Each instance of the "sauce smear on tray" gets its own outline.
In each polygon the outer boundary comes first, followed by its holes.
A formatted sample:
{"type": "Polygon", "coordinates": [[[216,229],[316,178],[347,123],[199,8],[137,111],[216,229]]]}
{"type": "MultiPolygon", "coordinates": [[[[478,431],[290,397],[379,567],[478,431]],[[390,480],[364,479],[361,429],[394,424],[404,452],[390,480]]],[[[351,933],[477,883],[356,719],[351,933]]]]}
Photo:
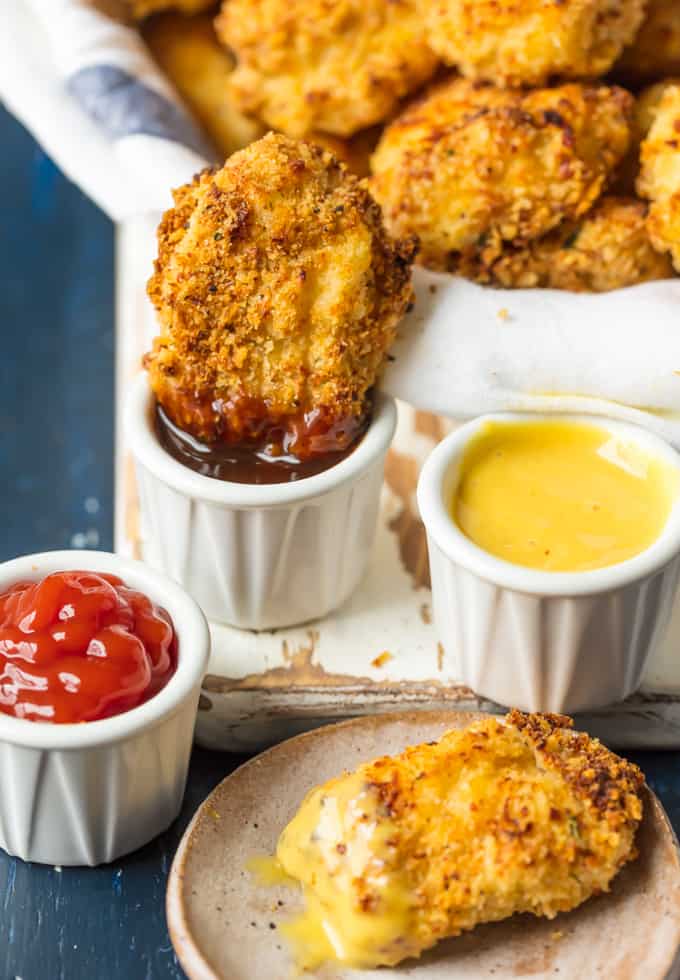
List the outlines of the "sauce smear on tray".
{"type": "Polygon", "coordinates": [[[29,720],[57,723],[78,723],[110,717],[127,711],[150,699],[164,686],[175,672],[177,661],[177,638],[168,614],[116,576],[88,571],[67,571],[50,574],[40,582],[18,582],[0,596],[0,712],[29,720]]]}

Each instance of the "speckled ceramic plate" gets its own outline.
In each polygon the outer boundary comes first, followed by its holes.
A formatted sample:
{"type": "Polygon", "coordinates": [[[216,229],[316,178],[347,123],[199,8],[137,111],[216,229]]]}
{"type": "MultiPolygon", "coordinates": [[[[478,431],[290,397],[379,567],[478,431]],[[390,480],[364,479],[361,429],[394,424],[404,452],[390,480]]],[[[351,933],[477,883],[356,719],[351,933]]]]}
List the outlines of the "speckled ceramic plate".
{"type": "MultiPolygon", "coordinates": [[[[310,787],[376,756],[400,751],[408,745],[439,737],[446,729],[463,726],[478,716],[460,712],[410,713],[357,719],[309,732],[283,743],[257,757],[224,780],[198,810],[181,843],[173,865],[168,886],[167,909],[171,938],[181,963],[191,980],[288,980],[295,975],[285,942],[276,927],[300,907],[299,897],[286,887],[265,888],[257,884],[245,867],[250,856],[273,852],[278,835],[310,787]]],[[[411,977],[423,980],[501,980],[522,978],[564,980],[676,980],[680,974],[680,866],[677,842],[659,801],[648,792],[644,822],[639,835],[640,857],[617,877],[611,893],[588,901],[580,909],[551,921],[522,916],[475,929],[472,933],[443,943],[422,958],[398,968],[356,972],[329,965],[313,974],[321,980],[384,980],[411,977]]]]}

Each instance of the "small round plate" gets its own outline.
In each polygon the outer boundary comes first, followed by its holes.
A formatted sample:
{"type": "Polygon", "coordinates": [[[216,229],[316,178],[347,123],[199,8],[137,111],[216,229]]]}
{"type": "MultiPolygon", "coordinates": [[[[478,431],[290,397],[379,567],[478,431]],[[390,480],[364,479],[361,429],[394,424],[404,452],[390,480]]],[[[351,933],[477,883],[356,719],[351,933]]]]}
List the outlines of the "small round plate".
{"type": "MultiPolygon", "coordinates": [[[[167,914],[171,938],[182,966],[192,980],[287,980],[295,975],[288,948],[277,927],[301,907],[299,895],[285,886],[262,887],[245,868],[252,856],[273,853],[279,833],[293,815],[308,789],[377,755],[399,752],[409,745],[438,738],[447,729],[464,726],[480,716],[459,712],[413,712],[355,719],[315,730],[291,739],[254,758],[223,781],[200,807],[183,837],[172,867],[167,892],[167,914]]],[[[443,942],[421,958],[392,969],[358,972],[330,963],[312,974],[320,980],[411,978],[422,980],[501,980],[530,977],[534,980],[673,980],[680,975],[680,865],[677,842],[659,801],[647,790],[644,820],[638,836],[640,856],[618,875],[609,894],[593,898],[578,909],[550,921],[525,915],[481,927],[463,936],[443,942]]]]}

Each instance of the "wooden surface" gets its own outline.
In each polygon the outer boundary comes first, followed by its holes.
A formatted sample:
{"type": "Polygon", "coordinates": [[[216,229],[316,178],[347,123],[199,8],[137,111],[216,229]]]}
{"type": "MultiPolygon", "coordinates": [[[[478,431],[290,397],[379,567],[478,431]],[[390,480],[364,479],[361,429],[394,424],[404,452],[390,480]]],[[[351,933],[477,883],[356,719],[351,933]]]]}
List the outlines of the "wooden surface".
{"type": "MultiPolygon", "coordinates": [[[[86,544],[112,548],[113,341],[112,230],[101,214],[61,178],[27,135],[0,109],[0,144],[2,151],[0,246],[0,315],[3,356],[0,360],[0,511],[3,516],[0,538],[0,561],[26,552],[86,544]]],[[[104,869],[54,869],[23,864],[0,853],[0,980],[158,980],[182,978],[165,927],[164,895],[167,872],[182,830],[200,800],[240,761],[239,757],[196,749],[183,814],[166,834],[133,856],[104,869]]],[[[679,831],[680,827],[680,770],[678,753],[629,753],[640,763],[679,831]]]]}
{"type": "MultiPolygon", "coordinates": [[[[496,711],[504,709],[478,697],[458,680],[456,651],[444,648],[433,622],[425,530],[414,502],[419,472],[428,454],[457,423],[398,402],[399,422],[386,462],[376,536],[366,572],[358,588],[338,609],[319,620],[301,626],[258,632],[211,622],[211,655],[199,708],[195,739],[204,747],[235,752],[254,752],[299,732],[351,716],[389,712],[399,707],[496,711]]],[[[146,546],[133,462],[127,446],[122,421],[126,393],[157,330],[156,316],[146,294],[146,283],[156,249],[157,215],[145,214],[119,224],[116,235],[116,390],[117,422],[115,492],[115,551],[151,562],[159,562],[159,548],[146,546]]],[[[680,603],[677,599],[669,630],[645,667],[640,691],[626,702],[583,715],[576,721],[584,728],[619,748],[680,748],[680,603]]],[[[606,669],[607,650],[603,649],[601,669],[606,669]]]]}

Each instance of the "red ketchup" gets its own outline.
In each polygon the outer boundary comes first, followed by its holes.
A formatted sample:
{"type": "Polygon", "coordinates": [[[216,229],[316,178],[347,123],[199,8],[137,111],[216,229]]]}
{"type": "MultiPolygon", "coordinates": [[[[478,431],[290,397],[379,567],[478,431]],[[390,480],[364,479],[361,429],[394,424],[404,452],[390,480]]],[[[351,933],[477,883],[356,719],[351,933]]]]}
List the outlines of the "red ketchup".
{"type": "Polygon", "coordinates": [[[0,712],[28,720],[58,723],[77,723],[106,718],[123,713],[149,700],[168,683],[177,665],[177,642],[170,616],[141,593],[128,587],[116,576],[86,571],[65,571],[51,574],[38,583],[19,582],[0,595],[0,712]]]}

